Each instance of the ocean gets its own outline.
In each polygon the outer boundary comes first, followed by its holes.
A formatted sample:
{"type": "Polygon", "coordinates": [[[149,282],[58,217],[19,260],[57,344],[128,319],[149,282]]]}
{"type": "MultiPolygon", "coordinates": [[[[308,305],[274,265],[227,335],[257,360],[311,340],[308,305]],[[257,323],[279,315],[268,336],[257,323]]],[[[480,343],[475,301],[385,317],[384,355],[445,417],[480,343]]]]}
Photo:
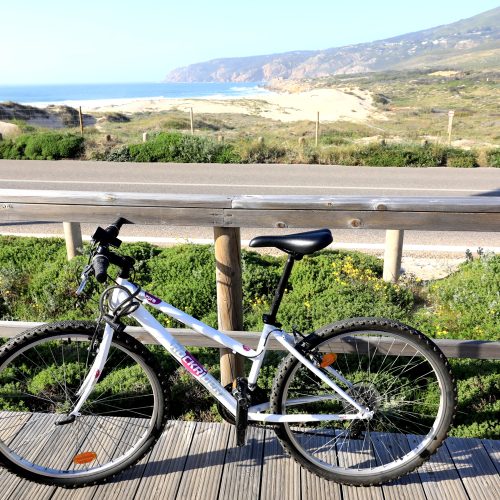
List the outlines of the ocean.
{"type": "Polygon", "coordinates": [[[235,82],[221,83],[138,83],[94,84],[38,85],[24,85],[10,86],[0,85],[0,102],[10,101],[24,104],[35,103],[58,103],[66,101],[76,101],[118,99],[149,98],[188,98],[213,96],[236,97],[265,92],[258,82],[233,83],[235,82]]]}

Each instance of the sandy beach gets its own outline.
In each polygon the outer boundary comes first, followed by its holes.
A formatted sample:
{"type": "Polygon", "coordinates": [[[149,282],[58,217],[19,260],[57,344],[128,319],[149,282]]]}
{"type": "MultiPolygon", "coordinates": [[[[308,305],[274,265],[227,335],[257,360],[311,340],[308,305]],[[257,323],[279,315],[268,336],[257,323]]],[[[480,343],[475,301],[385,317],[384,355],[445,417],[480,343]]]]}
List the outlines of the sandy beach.
{"type": "MultiPolygon", "coordinates": [[[[154,98],[72,101],[67,101],[63,103],[76,108],[81,105],[83,113],[97,113],[118,112],[129,114],[174,110],[187,111],[192,108],[194,113],[230,113],[254,115],[284,122],[307,120],[316,121],[318,111],[322,122],[332,122],[340,120],[363,122],[370,118],[383,118],[374,106],[372,97],[369,92],[356,89],[352,89],[344,91],[336,89],[314,89],[295,92],[276,92],[272,91],[235,98],[220,96],[213,96],[205,98],[154,98]]],[[[48,103],[36,103],[37,107],[43,107],[48,103]]]]}

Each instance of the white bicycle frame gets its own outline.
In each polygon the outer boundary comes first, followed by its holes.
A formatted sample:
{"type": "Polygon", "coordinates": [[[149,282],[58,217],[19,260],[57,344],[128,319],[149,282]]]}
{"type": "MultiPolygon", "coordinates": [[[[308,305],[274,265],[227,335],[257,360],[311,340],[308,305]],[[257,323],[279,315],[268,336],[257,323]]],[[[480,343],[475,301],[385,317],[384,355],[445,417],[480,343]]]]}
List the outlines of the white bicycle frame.
{"type": "MultiPolygon", "coordinates": [[[[336,399],[343,399],[357,410],[357,414],[275,414],[265,413],[269,408],[269,402],[249,407],[248,420],[275,423],[338,420],[371,419],[373,413],[356,402],[329,377],[296,349],[294,337],[274,326],[265,324],[256,350],[238,342],[221,332],[209,326],[147,292],[141,289],[136,296],[137,300],[152,307],[233,351],[251,360],[252,364],[248,379],[250,389],[256,385],[259,372],[263,362],[269,338],[273,337],[289,352],[333,390],[334,394],[303,397],[287,401],[287,406],[299,405],[304,403],[336,399]]],[[[237,400],[204,368],[202,364],[159,323],[144,307],[142,305],[130,315],[233,415],[236,414],[237,400]]],[[[113,329],[107,323],[99,351],[87,376],[78,393],[79,399],[70,415],[77,415],[103,371],[113,335],[113,329]]],[[[130,295],[116,287],[111,298],[111,307],[116,307],[130,295]]],[[[350,388],[352,384],[333,368],[327,366],[326,371],[350,388]]],[[[133,293],[137,292],[138,287],[124,279],[118,278],[116,283],[133,293]]]]}

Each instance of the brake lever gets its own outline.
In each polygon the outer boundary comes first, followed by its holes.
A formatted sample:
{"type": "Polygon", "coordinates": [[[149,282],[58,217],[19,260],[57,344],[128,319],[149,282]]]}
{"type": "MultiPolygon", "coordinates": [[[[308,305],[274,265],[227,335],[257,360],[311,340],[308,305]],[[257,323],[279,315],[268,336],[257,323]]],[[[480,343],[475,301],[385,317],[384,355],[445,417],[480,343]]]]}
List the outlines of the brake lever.
{"type": "Polygon", "coordinates": [[[79,286],[77,290],[76,291],[76,295],[78,296],[82,294],[85,288],[90,274],[93,273],[93,268],[92,264],[88,264],[84,269],[80,277],[81,281],[79,286]]]}

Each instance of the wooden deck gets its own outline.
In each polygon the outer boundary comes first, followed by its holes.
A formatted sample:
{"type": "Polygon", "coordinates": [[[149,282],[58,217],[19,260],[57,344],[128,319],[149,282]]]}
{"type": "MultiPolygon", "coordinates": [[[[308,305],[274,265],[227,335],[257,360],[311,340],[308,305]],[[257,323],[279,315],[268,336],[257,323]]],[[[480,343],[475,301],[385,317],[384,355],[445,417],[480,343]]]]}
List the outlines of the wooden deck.
{"type": "Polygon", "coordinates": [[[500,441],[469,439],[449,438],[436,455],[417,471],[393,483],[379,487],[364,488],[348,487],[322,480],[306,471],[285,455],[272,430],[249,428],[247,446],[236,448],[234,428],[227,424],[170,421],[154,449],[138,464],[120,475],[108,484],[74,490],[61,489],[25,481],[3,470],[0,473],[0,499],[59,500],[83,499],[88,500],[146,500],[163,499],[202,500],[221,499],[304,500],[337,499],[341,500],[374,499],[415,500],[419,499],[452,500],[471,499],[498,500],[500,496],[500,441]]]}

